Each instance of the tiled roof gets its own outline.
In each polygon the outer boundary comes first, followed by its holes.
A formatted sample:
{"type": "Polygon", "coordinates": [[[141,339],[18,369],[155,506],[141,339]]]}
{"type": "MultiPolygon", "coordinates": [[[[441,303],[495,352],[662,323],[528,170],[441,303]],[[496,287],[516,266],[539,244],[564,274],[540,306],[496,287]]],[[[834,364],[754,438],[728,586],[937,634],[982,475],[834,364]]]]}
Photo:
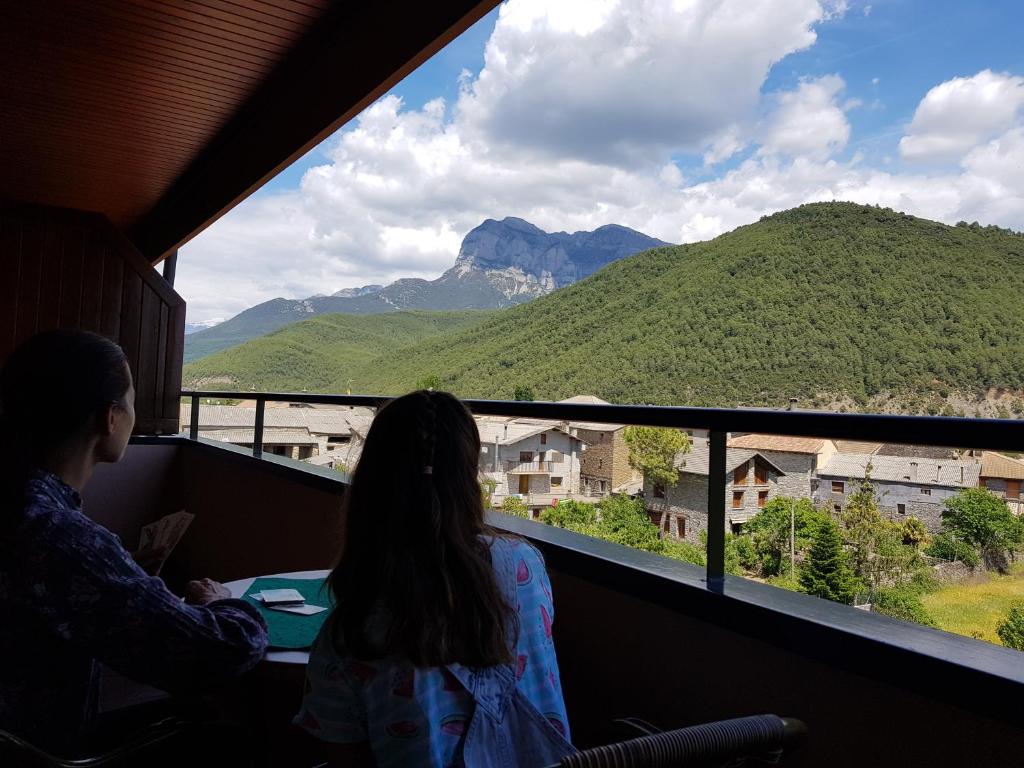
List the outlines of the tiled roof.
{"type": "MultiPolygon", "coordinates": [[[[287,408],[265,408],[264,427],[298,428],[321,434],[348,434],[355,429],[364,431],[373,417],[373,411],[367,408],[339,409],[287,408]]],[[[243,427],[254,428],[256,408],[238,406],[200,405],[200,430],[222,428],[243,427]]],[[[182,405],[180,420],[185,429],[191,420],[191,405],[182,405]]]]}
{"type": "MultiPolygon", "coordinates": [[[[685,473],[708,476],[709,472],[709,442],[705,440],[694,440],[691,444],[690,451],[678,454],[675,463],[676,468],[685,473]]],[[[773,463],[761,454],[753,450],[728,448],[726,454],[726,473],[731,472],[752,457],[757,456],[774,468],[779,475],[786,474],[773,463]]]]}
{"type": "MultiPolygon", "coordinates": [[[[296,429],[285,429],[273,428],[264,430],[263,445],[318,445],[318,440],[307,431],[296,429]]],[[[199,437],[235,444],[252,444],[254,440],[254,430],[250,428],[227,428],[225,429],[206,429],[200,430],[199,437]]]]}
{"type": "Polygon", "coordinates": [[[902,457],[860,454],[835,454],[817,473],[822,476],[861,479],[865,477],[867,465],[871,465],[871,478],[878,481],[953,487],[977,487],[981,465],[973,461],[939,460],[920,457],[902,457]]]}
{"type": "Polygon", "coordinates": [[[1024,462],[1008,457],[996,452],[986,451],[982,455],[981,477],[987,477],[1014,480],[1024,480],[1024,462]]]}
{"type": "Polygon", "coordinates": [[[879,442],[870,442],[850,440],[833,440],[838,452],[850,454],[871,454],[875,453],[881,448],[883,444],[879,442]]]}
{"type": "Polygon", "coordinates": [[[729,447],[754,449],[806,454],[816,454],[821,450],[826,441],[822,438],[815,438],[760,434],[749,434],[733,438],[727,443],[729,447]]]}

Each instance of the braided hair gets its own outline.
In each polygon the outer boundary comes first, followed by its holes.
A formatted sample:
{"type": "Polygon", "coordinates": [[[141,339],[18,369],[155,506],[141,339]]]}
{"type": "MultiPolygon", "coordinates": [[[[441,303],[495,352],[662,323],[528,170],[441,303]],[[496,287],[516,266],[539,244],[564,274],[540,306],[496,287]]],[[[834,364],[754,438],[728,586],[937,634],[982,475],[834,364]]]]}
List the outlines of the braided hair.
{"type": "Polygon", "coordinates": [[[466,408],[451,394],[422,389],[392,401],[379,412],[369,433],[344,503],[346,547],[328,580],[338,607],[327,620],[330,637],[338,651],[368,660],[398,653],[422,668],[457,663],[478,668],[510,662],[512,655],[509,633],[515,630],[514,611],[500,595],[484,534],[495,535],[484,522],[482,495],[478,477],[480,443],[476,425],[466,408]]]}

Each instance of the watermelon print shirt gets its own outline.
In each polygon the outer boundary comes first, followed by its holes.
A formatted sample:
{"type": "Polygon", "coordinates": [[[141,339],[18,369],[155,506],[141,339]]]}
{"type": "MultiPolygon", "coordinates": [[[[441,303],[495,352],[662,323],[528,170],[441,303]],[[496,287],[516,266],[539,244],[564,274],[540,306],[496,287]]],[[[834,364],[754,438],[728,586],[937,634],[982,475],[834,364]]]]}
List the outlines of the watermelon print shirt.
{"type": "MultiPolygon", "coordinates": [[[[311,649],[304,701],[294,722],[320,740],[340,743],[369,742],[378,768],[405,766],[429,766],[433,768],[454,768],[463,766],[463,749],[467,728],[478,703],[449,668],[418,668],[397,656],[368,662],[337,654],[323,630],[311,649]]],[[[550,583],[540,553],[526,541],[494,537],[490,542],[493,560],[495,548],[507,548],[515,569],[515,590],[520,629],[516,643],[515,686],[566,741],[569,733],[552,635],[554,613],[550,583]]],[[[476,671],[475,675],[498,675],[495,668],[476,671]]]]}

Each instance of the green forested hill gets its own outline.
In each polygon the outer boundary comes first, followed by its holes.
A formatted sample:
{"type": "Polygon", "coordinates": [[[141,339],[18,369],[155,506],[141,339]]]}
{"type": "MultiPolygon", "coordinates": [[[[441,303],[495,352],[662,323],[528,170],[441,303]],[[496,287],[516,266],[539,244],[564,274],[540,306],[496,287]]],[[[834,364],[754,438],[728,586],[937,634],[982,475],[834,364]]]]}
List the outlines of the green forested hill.
{"type": "MultiPolygon", "coordinates": [[[[403,392],[428,375],[438,375],[446,387],[463,396],[510,397],[516,384],[529,384],[545,400],[588,392],[612,401],[704,405],[779,404],[794,396],[805,402],[840,395],[862,402],[887,393],[914,398],[921,393],[976,392],[991,387],[1024,388],[1024,236],[992,227],[948,226],[883,209],[843,203],[807,205],[768,217],[707,242],[654,249],[612,264],[589,278],[525,305],[499,311],[480,324],[452,330],[402,349],[392,347],[350,369],[354,392],[403,392]]],[[[338,388],[342,382],[330,371],[311,366],[307,389],[338,388]]],[[[297,371],[310,360],[294,349],[285,367],[297,371]]]]}
{"type": "Polygon", "coordinates": [[[185,366],[184,379],[186,387],[241,388],[268,391],[285,391],[344,392],[348,381],[376,358],[447,332],[458,331],[481,323],[494,313],[487,311],[433,312],[407,311],[372,316],[362,315],[328,314],[293,324],[235,347],[215,353],[185,366]]]}

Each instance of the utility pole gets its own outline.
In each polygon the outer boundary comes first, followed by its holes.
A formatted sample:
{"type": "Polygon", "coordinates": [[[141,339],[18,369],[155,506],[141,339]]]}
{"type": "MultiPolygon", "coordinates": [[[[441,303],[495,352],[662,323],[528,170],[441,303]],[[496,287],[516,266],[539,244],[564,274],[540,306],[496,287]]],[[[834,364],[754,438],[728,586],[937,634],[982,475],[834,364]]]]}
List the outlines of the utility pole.
{"type": "Polygon", "coordinates": [[[791,556],[790,573],[791,581],[795,581],[795,498],[791,500],[791,515],[790,558],[791,556]]]}

